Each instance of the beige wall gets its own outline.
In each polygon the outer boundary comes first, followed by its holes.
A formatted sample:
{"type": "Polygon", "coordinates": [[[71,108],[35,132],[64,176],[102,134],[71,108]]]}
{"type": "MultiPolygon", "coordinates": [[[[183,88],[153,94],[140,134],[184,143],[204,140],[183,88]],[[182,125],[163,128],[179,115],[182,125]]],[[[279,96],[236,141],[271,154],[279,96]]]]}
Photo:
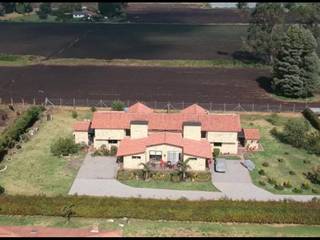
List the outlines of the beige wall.
{"type": "Polygon", "coordinates": [[[75,142],[76,143],[82,143],[82,142],[88,145],[88,132],[84,132],[76,131],[72,134],[74,134],[75,142]]]}
{"type": "Polygon", "coordinates": [[[162,159],[165,161],[167,161],[167,152],[170,151],[175,151],[181,153],[182,153],[182,149],[178,147],[169,145],[159,145],[155,146],[151,146],[146,148],[146,160],[149,161],[149,151],[162,151],[162,159]]]}
{"type": "Polygon", "coordinates": [[[221,153],[224,154],[237,154],[238,146],[238,138],[237,140],[238,133],[236,132],[208,132],[207,135],[207,139],[210,143],[212,151],[215,148],[219,148],[221,153]],[[215,147],[213,143],[215,142],[222,143],[222,146],[220,147],[217,146],[215,147]]]}
{"type": "Polygon", "coordinates": [[[184,154],[183,158],[184,160],[184,161],[189,158],[196,158],[196,160],[190,160],[188,163],[189,167],[190,165],[190,170],[197,171],[205,171],[206,169],[206,160],[204,158],[196,157],[184,154]]]}
{"type": "Polygon", "coordinates": [[[144,153],[142,154],[137,154],[130,156],[124,156],[123,159],[123,168],[128,169],[141,169],[144,167],[138,164],[142,163],[146,163],[145,155],[144,153]],[[139,156],[142,158],[140,159],[133,159],[132,156],[139,156]]]}
{"type": "Polygon", "coordinates": [[[253,150],[258,150],[259,145],[259,141],[257,140],[246,140],[245,143],[245,147],[247,148],[251,148],[253,150]]]}
{"type": "Polygon", "coordinates": [[[196,140],[200,140],[201,138],[201,126],[187,126],[187,125],[183,127],[183,137],[186,138],[196,140]]]}
{"type": "Polygon", "coordinates": [[[131,138],[143,138],[148,136],[148,125],[146,124],[131,124],[130,126],[131,138]]]}
{"type": "Polygon", "coordinates": [[[125,136],[125,130],[121,129],[95,129],[94,147],[96,148],[100,148],[102,145],[106,145],[107,148],[110,149],[112,145],[116,146],[118,147],[120,142],[119,140],[122,140],[125,136]],[[108,140],[118,140],[118,142],[117,144],[110,144],[109,145],[108,140]]]}

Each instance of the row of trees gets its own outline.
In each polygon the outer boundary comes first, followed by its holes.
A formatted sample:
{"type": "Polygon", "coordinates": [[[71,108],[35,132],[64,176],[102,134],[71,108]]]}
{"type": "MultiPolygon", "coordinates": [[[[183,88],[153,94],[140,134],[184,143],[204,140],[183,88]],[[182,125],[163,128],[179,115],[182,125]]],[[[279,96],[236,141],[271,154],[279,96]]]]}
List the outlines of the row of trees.
{"type": "Polygon", "coordinates": [[[4,2],[0,3],[0,16],[4,16],[6,14],[16,12],[20,14],[22,14],[29,13],[33,11],[33,7],[32,7],[31,3],[27,2],[4,2]]]}
{"type": "Polygon", "coordinates": [[[273,67],[271,86],[275,94],[288,97],[297,98],[303,98],[312,96],[320,87],[320,61],[316,52],[318,48],[318,43],[320,39],[319,23],[320,19],[320,3],[296,4],[286,3],[288,4],[278,3],[257,3],[256,8],[252,11],[248,31],[248,35],[244,42],[245,48],[273,67]],[[286,24],[285,17],[288,10],[294,18],[295,24],[286,24]]]}

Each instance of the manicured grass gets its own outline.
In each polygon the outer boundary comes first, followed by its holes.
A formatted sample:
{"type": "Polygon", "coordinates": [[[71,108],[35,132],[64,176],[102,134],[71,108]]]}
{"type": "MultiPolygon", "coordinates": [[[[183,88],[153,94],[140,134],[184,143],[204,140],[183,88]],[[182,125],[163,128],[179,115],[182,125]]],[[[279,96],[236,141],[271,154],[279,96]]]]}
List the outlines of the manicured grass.
{"type": "MultiPolygon", "coordinates": [[[[310,190],[314,189],[320,193],[320,186],[312,183],[307,180],[303,174],[304,172],[308,172],[312,167],[320,164],[320,157],[309,153],[302,149],[298,149],[286,144],[280,142],[270,134],[270,131],[274,126],[266,120],[267,115],[263,115],[242,115],[241,118],[242,126],[245,127],[257,128],[260,130],[261,138],[261,143],[264,149],[264,151],[248,154],[246,158],[253,160],[256,166],[256,168],[251,174],[253,181],[256,185],[274,193],[281,194],[294,194],[291,189],[296,188],[301,189],[301,184],[306,182],[310,184],[310,189],[307,190],[303,190],[302,194],[315,194],[310,190]],[[284,188],[284,190],[276,190],[273,185],[268,183],[267,177],[274,178],[278,184],[289,181],[293,188],[284,188]],[[266,176],[262,176],[257,172],[261,169],[265,170],[266,176]],[[267,184],[263,187],[258,181],[262,181],[267,184]],[[266,167],[262,165],[265,161],[270,165],[266,167]],[[296,175],[291,175],[289,171],[293,171],[296,175]],[[310,161],[310,163],[304,163],[305,160],[310,161]]],[[[288,114],[284,115],[278,114],[277,127],[280,131],[285,122],[292,117],[298,117],[302,118],[302,114],[297,114],[290,116],[288,114]]]]}
{"type": "MultiPolygon", "coordinates": [[[[65,158],[53,156],[50,151],[50,144],[59,137],[72,134],[72,123],[76,120],[72,118],[70,110],[54,110],[53,121],[46,121],[45,118],[41,120],[39,127],[39,131],[27,142],[23,144],[21,149],[16,150],[16,153],[12,155],[7,155],[1,165],[8,165],[7,171],[0,173],[0,183],[6,190],[7,194],[22,194],[26,195],[41,194],[51,195],[62,194],[67,194],[83,159],[83,152],[77,156],[65,158]]],[[[79,119],[87,117],[88,111],[78,111],[79,119]]]]}
{"type": "Polygon", "coordinates": [[[152,179],[148,181],[138,180],[126,180],[120,181],[125,184],[133,187],[144,188],[153,188],[168,189],[183,190],[187,190],[208,191],[220,191],[214,187],[211,182],[193,182],[189,181],[183,182],[160,181],[152,180],[152,179]]]}
{"type": "Polygon", "coordinates": [[[71,218],[70,222],[67,223],[65,218],[59,217],[35,216],[10,216],[0,215],[0,225],[13,226],[36,226],[92,229],[93,225],[98,225],[99,229],[107,231],[118,230],[122,231],[123,236],[130,237],[140,236],[143,237],[173,237],[208,236],[231,236],[238,237],[242,236],[246,237],[250,236],[252,237],[256,236],[265,237],[269,236],[278,237],[292,236],[293,237],[303,236],[316,237],[320,235],[320,226],[289,225],[265,224],[247,224],[225,223],[191,222],[165,221],[158,221],[131,219],[126,220],[122,219],[113,219],[113,222],[107,219],[97,218],[71,218]],[[123,223],[123,227],[118,225],[123,223]]]}

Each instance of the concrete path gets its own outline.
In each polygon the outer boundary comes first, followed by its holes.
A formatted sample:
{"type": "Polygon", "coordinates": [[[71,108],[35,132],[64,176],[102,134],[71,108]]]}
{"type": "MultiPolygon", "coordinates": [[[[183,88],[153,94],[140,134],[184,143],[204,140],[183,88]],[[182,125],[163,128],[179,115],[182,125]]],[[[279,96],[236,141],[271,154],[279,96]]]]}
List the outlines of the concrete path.
{"type": "Polygon", "coordinates": [[[222,192],[190,191],[159,189],[145,188],[134,188],[121,183],[115,179],[117,168],[116,159],[113,157],[93,157],[87,155],[69,192],[71,194],[97,196],[107,196],[128,198],[132,197],[139,198],[162,199],[170,199],[174,200],[184,198],[191,200],[215,200],[223,198],[227,198],[235,200],[249,200],[253,199],[262,201],[275,200],[292,199],[298,201],[308,201],[317,196],[309,195],[275,195],[254,185],[251,180],[248,170],[240,164],[240,160],[227,160],[227,172],[223,174],[212,171],[212,178],[213,184],[222,192]]]}

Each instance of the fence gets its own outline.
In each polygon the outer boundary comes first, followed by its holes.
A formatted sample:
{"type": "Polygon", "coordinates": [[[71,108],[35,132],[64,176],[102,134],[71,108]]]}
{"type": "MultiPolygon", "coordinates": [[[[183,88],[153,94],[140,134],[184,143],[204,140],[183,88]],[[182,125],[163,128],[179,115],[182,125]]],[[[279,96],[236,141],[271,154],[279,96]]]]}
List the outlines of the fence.
{"type": "MultiPolygon", "coordinates": [[[[211,102],[207,103],[196,103],[209,111],[226,112],[292,112],[300,112],[310,105],[307,103],[290,103],[268,104],[250,104],[236,103],[232,104],[228,103],[218,103],[211,102]]],[[[40,104],[56,106],[62,106],[85,107],[111,107],[113,100],[93,99],[83,99],[73,98],[69,99],[65,98],[27,98],[15,99],[11,98],[6,100],[0,99],[0,103],[9,104],[13,105],[16,104],[40,104]]],[[[149,107],[154,109],[175,110],[180,110],[188,106],[193,104],[195,102],[172,102],[150,101],[140,101],[149,107]]],[[[127,107],[137,102],[132,100],[122,100],[127,107]]]]}

